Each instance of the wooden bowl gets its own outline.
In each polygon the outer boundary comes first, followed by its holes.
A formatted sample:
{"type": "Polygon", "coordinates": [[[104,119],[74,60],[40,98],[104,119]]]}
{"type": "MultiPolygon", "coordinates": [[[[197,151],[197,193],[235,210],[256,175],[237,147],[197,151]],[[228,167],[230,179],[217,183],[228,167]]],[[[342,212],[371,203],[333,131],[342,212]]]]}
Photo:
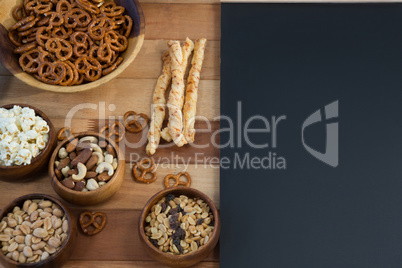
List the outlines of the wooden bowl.
{"type": "Polygon", "coordinates": [[[26,199],[42,199],[49,200],[58,205],[62,208],[67,216],[68,226],[69,229],[67,237],[57,252],[46,259],[46,260],[35,263],[29,264],[25,264],[19,263],[9,259],[0,252],[0,263],[5,267],[11,268],[22,267],[59,267],[68,260],[72,253],[73,252],[78,232],[77,233],[76,219],[66,206],[61,202],[57,199],[51,196],[43,194],[29,194],[17,198],[7,205],[3,209],[0,213],[0,219],[6,216],[17,205],[21,207],[26,199]]]}
{"type": "Polygon", "coordinates": [[[111,80],[123,72],[134,60],[141,48],[143,43],[145,30],[145,21],[141,6],[138,0],[115,0],[116,3],[126,8],[126,12],[133,20],[134,25],[131,34],[128,39],[128,48],[122,55],[124,59],[122,63],[111,73],[93,82],[75,86],[62,86],[46,84],[38,80],[33,76],[23,71],[18,62],[18,56],[13,53],[14,46],[10,41],[8,37],[8,29],[15,24],[12,14],[14,7],[24,2],[21,0],[2,0],[0,10],[0,61],[14,76],[29,85],[37,88],[55,92],[79,92],[95,88],[111,80]]]}
{"type": "Polygon", "coordinates": [[[173,267],[189,267],[201,261],[208,256],[215,247],[218,241],[220,232],[220,222],[218,210],[210,198],[201,192],[192,188],[179,186],[160,191],[152,197],[146,204],[139,218],[139,231],[141,239],[145,245],[146,250],[151,257],[161,263],[173,267]],[[202,199],[209,205],[214,217],[214,230],[208,242],[197,250],[188,254],[180,255],[173,255],[162,251],[152,245],[145,233],[146,224],[145,219],[149,213],[153,205],[154,205],[169,193],[177,195],[185,195],[189,197],[197,197],[202,199]]]}
{"type": "Polygon", "coordinates": [[[51,156],[48,167],[51,180],[51,184],[56,193],[65,200],[71,203],[81,206],[87,206],[97,204],[105,201],[113,196],[119,189],[123,181],[125,170],[125,159],[123,154],[116,143],[109,138],[97,132],[84,132],[71,136],[59,143],[51,156]],[[61,183],[57,178],[54,171],[54,163],[58,155],[59,149],[75,138],[81,138],[85,136],[93,136],[104,139],[115,149],[118,162],[118,166],[114,173],[113,177],[103,186],[96,190],[85,192],[81,192],[69,189],[63,185],[61,183]]]}
{"type": "Polygon", "coordinates": [[[47,123],[49,127],[49,139],[43,151],[36,157],[31,160],[31,164],[27,165],[9,166],[0,166],[0,180],[4,181],[13,182],[18,182],[32,179],[31,175],[35,174],[43,169],[48,163],[51,154],[56,145],[56,132],[54,127],[52,123],[48,117],[42,111],[35,107],[25,104],[8,104],[0,107],[1,108],[11,109],[15,105],[31,108],[35,111],[35,114],[43,118],[47,123]]]}

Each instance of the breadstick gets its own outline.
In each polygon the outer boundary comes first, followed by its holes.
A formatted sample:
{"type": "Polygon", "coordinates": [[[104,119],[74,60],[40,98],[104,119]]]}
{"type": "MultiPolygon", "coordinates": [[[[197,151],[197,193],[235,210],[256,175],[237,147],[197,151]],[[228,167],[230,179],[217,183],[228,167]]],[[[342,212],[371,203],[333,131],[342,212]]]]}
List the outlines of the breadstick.
{"type": "Polygon", "coordinates": [[[183,110],[184,118],[184,135],[188,143],[194,142],[195,129],[194,128],[196,109],[198,93],[198,85],[199,83],[201,70],[204,58],[204,53],[207,39],[203,38],[196,41],[194,47],[194,54],[192,60],[192,66],[189,73],[187,80],[186,96],[183,110]]]}
{"type": "Polygon", "coordinates": [[[187,143],[185,138],[182,132],[183,130],[183,121],[182,110],[184,102],[184,73],[187,66],[188,59],[194,47],[193,43],[188,37],[184,44],[182,50],[178,41],[169,41],[168,43],[170,56],[172,62],[171,66],[172,72],[172,84],[170,94],[168,100],[169,117],[168,130],[170,136],[177,146],[180,147],[187,143]]]}
{"type": "Polygon", "coordinates": [[[148,135],[148,144],[146,148],[146,152],[148,155],[152,155],[155,153],[160,141],[161,131],[162,126],[165,115],[165,108],[166,104],[165,93],[168,86],[171,80],[171,59],[167,50],[162,57],[163,61],[163,66],[162,73],[159,77],[156,84],[153,96],[153,104],[151,108],[151,121],[149,130],[148,135]]]}

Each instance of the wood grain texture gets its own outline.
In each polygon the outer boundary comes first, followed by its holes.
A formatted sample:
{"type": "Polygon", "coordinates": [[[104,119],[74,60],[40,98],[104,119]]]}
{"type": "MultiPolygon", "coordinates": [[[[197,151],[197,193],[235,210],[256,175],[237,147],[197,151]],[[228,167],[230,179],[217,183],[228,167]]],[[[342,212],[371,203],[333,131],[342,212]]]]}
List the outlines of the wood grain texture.
{"type": "MultiPolygon", "coordinates": [[[[140,240],[138,229],[138,220],[141,210],[103,210],[101,211],[107,214],[107,223],[103,230],[98,234],[92,237],[85,235],[79,230],[76,246],[71,258],[72,261],[81,261],[85,260],[94,261],[149,261],[153,260],[146,252],[146,251],[140,240]],[[112,249],[113,254],[110,254],[112,249]],[[113,249],[110,248],[112,244],[113,249]]],[[[218,247],[213,251],[204,261],[214,261],[218,260],[218,247]]],[[[72,213],[78,218],[80,213],[87,209],[72,209],[72,213]]]]}
{"type": "MultiPolygon", "coordinates": [[[[156,79],[130,79],[122,78],[116,79],[96,89],[72,94],[68,94],[48,92],[36,89],[28,86],[13,76],[1,76],[2,89],[0,92],[0,105],[11,103],[28,103],[39,108],[53,120],[55,118],[66,118],[72,109],[77,109],[77,113],[72,113],[74,120],[80,118],[106,118],[123,116],[128,110],[132,110],[150,115],[150,106],[156,79]],[[102,112],[102,107],[105,112],[102,112]]],[[[197,107],[197,115],[202,115],[210,120],[220,115],[220,84],[219,80],[201,80],[199,87],[199,101],[197,107]]]]}
{"type": "MultiPolygon", "coordinates": [[[[132,209],[141,210],[149,199],[156,193],[164,189],[163,179],[168,174],[174,174],[179,172],[185,170],[192,176],[192,187],[208,195],[213,201],[215,205],[219,208],[219,166],[215,164],[192,164],[188,165],[184,164],[173,164],[162,162],[157,162],[157,179],[154,183],[148,184],[137,183],[134,179],[131,170],[133,165],[127,164],[122,186],[112,198],[105,203],[92,206],[88,206],[85,208],[102,209],[121,209],[125,210],[132,209]]],[[[57,197],[61,200],[53,190],[50,184],[50,178],[46,170],[37,175],[32,180],[22,184],[18,183],[14,183],[0,182],[0,208],[4,207],[9,202],[19,196],[31,193],[42,193],[51,195],[57,197]]],[[[70,203],[70,207],[78,207],[70,203]]]]}
{"type": "Polygon", "coordinates": [[[184,40],[187,36],[192,40],[203,37],[209,40],[220,40],[220,5],[212,4],[142,4],[143,10],[146,20],[146,39],[173,39],[184,40]]]}

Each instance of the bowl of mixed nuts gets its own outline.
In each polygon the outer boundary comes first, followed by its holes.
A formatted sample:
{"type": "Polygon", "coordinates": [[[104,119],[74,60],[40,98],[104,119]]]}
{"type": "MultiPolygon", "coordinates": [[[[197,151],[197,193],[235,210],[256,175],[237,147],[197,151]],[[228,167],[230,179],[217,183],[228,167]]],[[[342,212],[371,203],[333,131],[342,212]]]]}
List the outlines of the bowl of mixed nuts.
{"type": "Polygon", "coordinates": [[[180,186],[167,189],[160,192],[153,196],[146,204],[140,216],[139,223],[139,228],[140,236],[145,245],[150,256],[161,263],[169,266],[180,267],[188,267],[197,263],[206,258],[216,245],[218,241],[220,232],[220,221],[218,211],[211,199],[200,191],[187,187],[180,186]]]}
{"type": "Polygon", "coordinates": [[[30,194],[19,197],[6,206],[4,208],[0,214],[0,240],[1,244],[0,257],[0,263],[6,267],[52,267],[61,266],[71,255],[77,235],[77,230],[74,217],[65,205],[55,198],[44,194],[30,194]]]}
{"type": "Polygon", "coordinates": [[[51,184],[56,193],[65,200],[73,204],[85,206],[97,204],[105,201],[115,194],[122,184],[125,170],[125,161],[124,156],[116,143],[111,139],[97,132],[83,132],[64,139],[55,149],[50,159],[49,166],[49,174],[51,178],[51,184]]]}

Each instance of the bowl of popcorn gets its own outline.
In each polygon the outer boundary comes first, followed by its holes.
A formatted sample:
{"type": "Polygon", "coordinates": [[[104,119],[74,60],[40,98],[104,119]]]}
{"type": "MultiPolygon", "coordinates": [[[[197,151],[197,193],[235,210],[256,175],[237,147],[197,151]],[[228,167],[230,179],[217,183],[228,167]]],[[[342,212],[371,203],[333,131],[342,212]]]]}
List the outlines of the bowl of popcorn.
{"type": "Polygon", "coordinates": [[[41,194],[30,194],[19,197],[4,207],[0,215],[0,240],[1,244],[0,255],[0,263],[5,267],[59,267],[69,258],[73,250],[77,235],[77,230],[73,216],[65,205],[58,200],[50,196],[41,194]]]}
{"type": "Polygon", "coordinates": [[[139,228],[140,236],[145,245],[147,251],[151,257],[163,264],[174,267],[189,267],[199,262],[208,256],[217,244],[220,232],[220,221],[218,211],[216,207],[210,198],[201,192],[192,188],[180,186],[166,189],[153,196],[146,204],[140,216],[139,223],[139,228]]]}
{"type": "Polygon", "coordinates": [[[56,193],[65,200],[73,204],[85,206],[100,203],[108,199],[115,194],[122,184],[125,170],[125,159],[123,154],[116,143],[111,139],[97,132],[84,132],[79,134],[73,135],[62,141],[55,149],[50,159],[48,168],[51,179],[51,184],[56,193]]]}
{"type": "Polygon", "coordinates": [[[127,1],[123,0],[110,0],[106,1],[90,0],[46,1],[26,0],[1,0],[0,25],[0,61],[14,76],[28,85],[39,89],[57,92],[78,92],[95,88],[111,80],[120,74],[133,62],[141,48],[144,40],[145,21],[141,6],[138,0],[127,1]]]}
{"type": "Polygon", "coordinates": [[[24,104],[9,104],[0,107],[0,180],[7,181],[18,181],[31,179],[31,175],[38,172],[47,164],[51,154],[56,145],[56,133],[53,125],[49,118],[40,110],[32,106],[24,104]]]}

